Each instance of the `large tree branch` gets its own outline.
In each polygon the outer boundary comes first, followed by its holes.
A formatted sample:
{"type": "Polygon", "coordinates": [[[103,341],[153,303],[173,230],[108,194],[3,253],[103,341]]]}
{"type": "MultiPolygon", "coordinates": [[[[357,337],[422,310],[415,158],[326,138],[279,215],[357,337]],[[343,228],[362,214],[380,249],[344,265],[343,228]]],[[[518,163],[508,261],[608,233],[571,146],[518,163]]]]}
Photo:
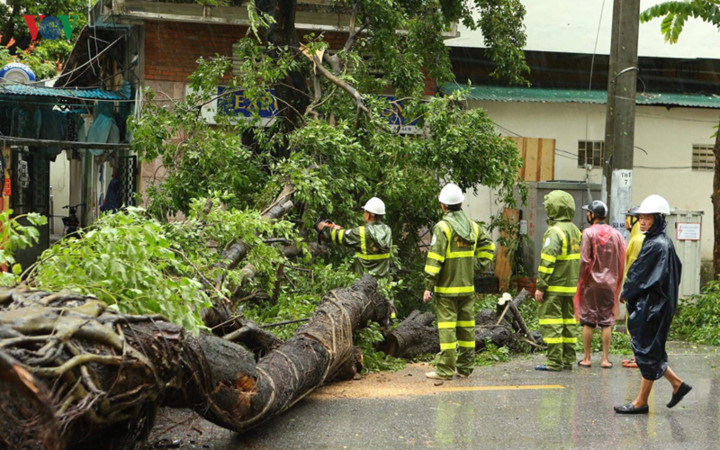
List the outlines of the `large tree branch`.
{"type": "Polygon", "coordinates": [[[365,105],[360,92],[325,68],[317,56],[318,55],[312,54],[312,60],[316,65],[318,71],[330,81],[338,86],[350,94],[355,99],[357,107],[370,117],[370,112],[365,105]]]}
{"type": "MultiPolygon", "coordinates": [[[[244,432],[282,412],[350,365],[356,368],[352,336],[354,331],[372,321],[382,321],[389,315],[390,305],[378,292],[376,280],[367,276],[349,288],[333,290],[326,295],[309,323],[302,326],[292,338],[255,363],[254,356],[241,346],[212,335],[188,336],[183,328],[155,317],[125,316],[109,309],[92,298],[67,292],[52,294],[36,291],[0,290],[0,407],[1,445],[10,448],[100,448],[111,442],[115,448],[134,448],[147,436],[158,406],[191,408],[210,421],[237,432],[244,432]],[[32,341],[17,339],[32,336],[32,341]]],[[[249,329],[236,335],[258,331],[249,329]]]]}

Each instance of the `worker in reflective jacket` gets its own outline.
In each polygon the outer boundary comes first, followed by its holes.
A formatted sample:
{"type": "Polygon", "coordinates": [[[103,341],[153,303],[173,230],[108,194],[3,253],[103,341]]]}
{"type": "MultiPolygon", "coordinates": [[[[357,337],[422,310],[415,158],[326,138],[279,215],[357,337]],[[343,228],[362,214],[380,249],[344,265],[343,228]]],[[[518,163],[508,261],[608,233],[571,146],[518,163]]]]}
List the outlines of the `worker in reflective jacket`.
{"type": "Polygon", "coordinates": [[[432,239],[425,266],[425,290],[423,299],[426,303],[435,298],[435,308],[439,334],[440,352],[434,361],[435,371],[427,372],[426,377],[434,379],[452,379],[456,372],[461,377],[468,377],[474,369],[475,343],[474,289],[474,262],[476,256],[481,269],[487,268],[493,260],[495,247],[494,243],[478,224],[470,220],[460,208],[464,197],[461,189],[453,184],[448,184],[442,189],[439,198],[445,216],[433,228],[432,239]]]}
{"type": "Polygon", "coordinates": [[[536,370],[559,371],[565,368],[570,370],[575,363],[576,323],[573,303],[579,276],[581,233],[572,221],[575,211],[575,205],[573,197],[565,191],[555,190],[546,195],[544,199],[544,206],[548,215],[548,228],[543,237],[543,244],[538,272],[537,287],[535,298],[539,304],[538,311],[539,323],[544,340],[547,345],[547,363],[535,367],[536,370]]]}
{"type": "Polygon", "coordinates": [[[392,232],[389,226],[382,222],[385,212],[385,203],[380,199],[374,196],[363,206],[365,225],[346,230],[341,227],[326,221],[318,222],[317,227],[324,237],[334,243],[355,249],[354,271],[360,276],[367,273],[377,278],[384,277],[389,277],[390,259],[390,254],[392,243],[392,232]]]}

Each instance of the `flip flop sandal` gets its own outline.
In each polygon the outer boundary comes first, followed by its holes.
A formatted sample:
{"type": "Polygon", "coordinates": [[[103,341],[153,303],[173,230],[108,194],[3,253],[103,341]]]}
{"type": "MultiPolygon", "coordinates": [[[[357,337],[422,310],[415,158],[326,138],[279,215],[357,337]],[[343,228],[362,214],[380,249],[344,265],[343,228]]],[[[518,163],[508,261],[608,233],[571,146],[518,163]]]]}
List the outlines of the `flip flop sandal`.
{"type": "Polygon", "coordinates": [[[578,361],[577,365],[581,367],[588,368],[589,368],[593,365],[591,363],[589,364],[582,364],[582,361],[578,361]]]}

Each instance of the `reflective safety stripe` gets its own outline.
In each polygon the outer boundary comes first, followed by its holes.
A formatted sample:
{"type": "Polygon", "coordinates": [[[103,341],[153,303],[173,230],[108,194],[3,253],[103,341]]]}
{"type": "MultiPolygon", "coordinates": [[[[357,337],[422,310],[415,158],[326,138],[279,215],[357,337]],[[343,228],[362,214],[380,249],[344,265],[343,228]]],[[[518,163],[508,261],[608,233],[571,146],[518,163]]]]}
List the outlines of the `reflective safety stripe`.
{"type": "Polygon", "coordinates": [[[434,291],[438,293],[474,293],[474,286],[449,287],[443,287],[435,286],[434,291]]]}
{"type": "Polygon", "coordinates": [[[559,255],[557,258],[557,260],[578,260],[580,259],[580,255],[578,252],[577,254],[563,255],[559,255]]]}
{"type": "Polygon", "coordinates": [[[563,324],[565,319],[561,318],[542,318],[544,319],[539,319],[539,325],[559,325],[563,324]]]}
{"type": "Polygon", "coordinates": [[[562,248],[561,255],[567,255],[567,239],[565,233],[559,228],[560,227],[554,226],[550,228],[554,230],[561,236],[562,242],[562,248]]]}
{"type": "Polygon", "coordinates": [[[572,325],[577,324],[576,318],[544,318],[539,320],[539,325],[562,325],[560,324],[572,325]]]}
{"type": "Polygon", "coordinates": [[[440,343],[440,350],[446,350],[455,349],[457,346],[457,341],[450,343],[440,343]]]}
{"type": "Polygon", "coordinates": [[[367,254],[355,253],[355,256],[365,260],[376,260],[387,259],[391,256],[390,255],[389,253],[383,254],[367,254]]]}
{"type": "Polygon", "coordinates": [[[538,271],[543,273],[552,274],[554,271],[554,267],[552,267],[538,266],[538,271]]]}
{"type": "MultiPolygon", "coordinates": [[[[452,232],[450,227],[445,221],[440,221],[438,224],[446,236],[447,240],[447,245],[445,258],[449,259],[464,258],[471,258],[475,256],[477,241],[480,235],[480,229],[478,224],[474,222],[471,222],[476,235],[475,241],[473,245],[473,250],[469,251],[452,251],[451,248],[452,247],[451,242],[452,232]]],[[[495,250],[494,244],[483,247],[482,249],[495,250]]],[[[483,257],[490,259],[494,258],[492,254],[488,253],[483,257]]],[[[438,259],[439,261],[443,261],[438,259]]]]}
{"type": "Polygon", "coordinates": [[[457,326],[460,327],[475,327],[475,321],[473,320],[469,321],[457,321],[457,326]]]}
{"type": "Polygon", "coordinates": [[[541,257],[542,259],[552,263],[556,261],[556,257],[553,256],[548,254],[542,253],[541,252],[541,257]]]}
{"type": "Polygon", "coordinates": [[[439,261],[441,263],[445,261],[445,257],[436,253],[432,252],[428,252],[427,257],[429,259],[431,259],[439,261]]]}
{"type": "Polygon", "coordinates": [[[380,254],[368,254],[367,250],[366,237],[366,230],[364,226],[358,227],[361,243],[360,252],[356,252],[355,255],[357,257],[364,260],[378,260],[387,259],[390,257],[390,253],[380,254]]]}
{"type": "Polygon", "coordinates": [[[359,227],[359,233],[361,241],[361,253],[364,255],[368,254],[367,253],[366,240],[365,228],[366,227],[363,226],[359,227]]]}
{"type": "Polygon", "coordinates": [[[478,250],[489,250],[493,251],[497,248],[496,247],[495,245],[491,243],[491,244],[481,247],[478,248],[478,250]]]}
{"type": "Polygon", "coordinates": [[[473,257],[474,255],[474,251],[458,251],[454,252],[452,251],[448,251],[447,258],[449,259],[462,258],[473,257]]]}
{"type": "Polygon", "coordinates": [[[458,346],[462,348],[475,348],[475,341],[461,341],[459,340],[458,342],[458,346]]]}
{"type": "Polygon", "coordinates": [[[335,228],[334,227],[331,231],[331,238],[332,242],[337,242],[337,229],[335,228]]]}
{"type": "Polygon", "coordinates": [[[494,255],[493,253],[485,252],[479,252],[477,256],[478,258],[489,259],[491,260],[494,259],[494,255]]]}
{"type": "Polygon", "coordinates": [[[446,236],[447,243],[446,252],[446,257],[449,257],[451,252],[450,247],[451,249],[451,231],[449,225],[443,221],[438,222],[438,224],[441,228],[443,232],[446,236]]]}
{"type": "MultiPolygon", "coordinates": [[[[550,228],[554,230],[562,237],[562,247],[561,254],[557,256],[557,260],[580,260],[580,253],[574,253],[568,254],[568,241],[566,236],[564,232],[558,227],[555,226],[550,228]]],[[[541,254],[541,258],[545,259],[546,254],[541,254]]]]}
{"type": "Polygon", "coordinates": [[[577,286],[570,287],[558,286],[548,286],[547,291],[547,292],[556,293],[561,293],[572,294],[576,293],[577,289],[577,286]]]}
{"type": "Polygon", "coordinates": [[[442,221],[441,221],[437,223],[441,228],[443,232],[446,236],[448,243],[450,242],[451,234],[451,230],[449,226],[446,222],[442,221]]]}
{"type": "Polygon", "coordinates": [[[441,269],[441,267],[426,265],[424,269],[425,272],[432,275],[439,273],[441,269]]]}
{"type": "Polygon", "coordinates": [[[563,343],[570,344],[574,344],[577,342],[577,338],[564,337],[560,337],[554,338],[545,337],[544,339],[543,337],[544,342],[548,344],[559,344],[563,343]]]}
{"type": "Polygon", "coordinates": [[[452,329],[456,327],[456,322],[448,322],[442,321],[444,322],[438,322],[438,329],[452,329]]]}
{"type": "Polygon", "coordinates": [[[338,243],[342,244],[343,242],[344,235],[345,231],[344,229],[340,229],[338,235],[338,243]]]}

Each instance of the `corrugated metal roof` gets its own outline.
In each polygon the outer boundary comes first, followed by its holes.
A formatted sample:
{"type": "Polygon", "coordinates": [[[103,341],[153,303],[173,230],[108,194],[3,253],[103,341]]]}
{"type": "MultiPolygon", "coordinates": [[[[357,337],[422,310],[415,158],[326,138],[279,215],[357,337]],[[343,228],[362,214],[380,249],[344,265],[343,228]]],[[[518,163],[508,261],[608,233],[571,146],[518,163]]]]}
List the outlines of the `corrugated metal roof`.
{"type": "Polygon", "coordinates": [[[61,88],[48,87],[17,84],[0,84],[0,95],[29,96],[57,97],[64,98],[95,100],[124,100],[126,99],[117,92],[98,89],[83,89],[61,88]]]}
{"type": "MultiPolygon", "coordinates": [[[[575,90],[528,88],[488,86],[471,86],[469,99],[477,100],[503,102],[529,102],[552,103],[576,103],[607,104],[607,91],[597,90],[590,91],[584,90],[575,90]]],[[[653,93],[637,93],[636,98],[636,105],[666,105],[700,108],[711,108],[720,109],[720,95],[683,94],[653,93]]],[[[458,89],[467,89],[468,86],[455,83],[445,83],[441,91],[448,94],[458,89]]]]}

